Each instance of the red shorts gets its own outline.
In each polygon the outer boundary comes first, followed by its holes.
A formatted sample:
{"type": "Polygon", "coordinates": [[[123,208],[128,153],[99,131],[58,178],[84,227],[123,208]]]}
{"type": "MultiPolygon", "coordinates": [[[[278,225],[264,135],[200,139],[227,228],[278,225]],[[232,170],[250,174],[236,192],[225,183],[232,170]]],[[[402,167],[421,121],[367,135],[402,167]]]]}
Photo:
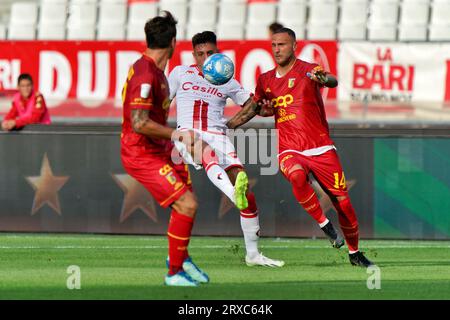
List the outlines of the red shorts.
{"type": "Polygon", "coordinates": [[[169,206],[181,197],[187,190],[192,190],[189,170],[187,164],[182,163],[176,164],[172,161],[170,152],[159,154],[142,154],[138,156],[131,157],[127,156],[122,153],[121,159],[124,167],[127,173],[134,178],[144,186],[161,206],[165,208],[169,206]]]}
{"type": "Polygon", "coordinates": [[[347,195],[347,188],[345,180],[345,176],[338,156],[335,150],[330,150],[320,155],[314,156],[305,156],[295,152],[290,151],[286,152],[279,156],[279,163],[280,169],[285,177],[289,180],[289,175],[298,169],[301,169],[297,166],[300,165],[307,175],[311,173],[327,194],[335,197],[347,195]]]}

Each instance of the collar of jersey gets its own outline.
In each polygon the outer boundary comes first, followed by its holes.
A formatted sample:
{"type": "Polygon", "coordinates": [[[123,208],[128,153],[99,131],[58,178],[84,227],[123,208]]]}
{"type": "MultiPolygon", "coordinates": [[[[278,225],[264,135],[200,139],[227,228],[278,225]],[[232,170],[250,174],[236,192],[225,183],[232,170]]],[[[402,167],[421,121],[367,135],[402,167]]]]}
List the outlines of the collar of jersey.
{"type": "Polygon", "coordinates": [[[193,64],[189,67],[193,67],[197,69],[198,73],[199,76],[204,77],[203,73],[202,72],[198,66],[199,65],[193,64]]]}

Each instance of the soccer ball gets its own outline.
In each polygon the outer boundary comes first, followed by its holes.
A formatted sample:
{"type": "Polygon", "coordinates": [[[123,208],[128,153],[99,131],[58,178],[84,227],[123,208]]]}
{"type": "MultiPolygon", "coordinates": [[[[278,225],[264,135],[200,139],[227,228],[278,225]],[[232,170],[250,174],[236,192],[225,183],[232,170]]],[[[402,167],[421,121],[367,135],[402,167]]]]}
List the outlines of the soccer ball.
{"type": "Polygon", "coordinates": [[[222,85],[226,83],[233,77],[234,73],[234,65],[231,59],[225,55],[220,53],[217,53],[212,55],[207,58],[203,65],[202,70],[204,76],[207,81],[214,85],[222,85]]]}

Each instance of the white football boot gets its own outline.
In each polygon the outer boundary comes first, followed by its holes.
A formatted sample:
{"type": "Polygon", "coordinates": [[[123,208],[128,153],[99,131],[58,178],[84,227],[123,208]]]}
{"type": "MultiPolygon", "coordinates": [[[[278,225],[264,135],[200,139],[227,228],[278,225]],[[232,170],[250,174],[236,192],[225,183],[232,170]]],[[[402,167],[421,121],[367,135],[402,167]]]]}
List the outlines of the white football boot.
{"type": "Polygon", "coordinates": [[[249,257],[248,254],[245,259],[247,266],[258,266],[277,267],[283,267],[285,263],[284,261],[271,259],[265,256],[261,253],[259,253],[253,257],[249,257]]]}

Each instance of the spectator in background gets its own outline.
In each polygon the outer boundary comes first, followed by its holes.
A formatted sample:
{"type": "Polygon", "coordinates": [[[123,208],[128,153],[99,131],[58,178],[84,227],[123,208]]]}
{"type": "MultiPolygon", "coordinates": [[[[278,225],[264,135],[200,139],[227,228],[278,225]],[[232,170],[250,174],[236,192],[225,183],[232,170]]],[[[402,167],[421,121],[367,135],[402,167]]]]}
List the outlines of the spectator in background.
{"type": "Polygon", "coordinates": [[[11,109],[2,121],[1,126],[4,131],[10,131],[14,129],[20,129],[29,124],[51,124],[50,116],[43,97],[41,93],[35,93],[34,90],[32,77],[28,74],[21,74],[18,78],[18,90],[19,92],[14,95],[11,109]]]}
{"type": "Polygon", "coordinates": [[[275,32],[279,29],[283,28],[284,26],[281,24],[277,22],[274,22],[270,24],[268,28],[269,32],[269,38],[271,38],[274,32],[275,32]]]}

